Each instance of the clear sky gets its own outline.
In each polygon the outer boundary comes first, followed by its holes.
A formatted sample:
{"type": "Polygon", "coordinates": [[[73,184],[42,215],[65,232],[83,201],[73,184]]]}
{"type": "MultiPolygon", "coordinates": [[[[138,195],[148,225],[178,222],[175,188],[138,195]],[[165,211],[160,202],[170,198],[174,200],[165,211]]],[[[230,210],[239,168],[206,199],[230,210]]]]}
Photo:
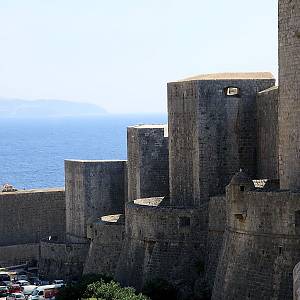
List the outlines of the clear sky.
{"type": "Polygon", "coordinates": [[[100,105],[110,112],[120,113],[137,112],[166,112],[166,83],[196,74],[230,71],[271,71],[277,78],[277,0],[107,0],[0,0],[0,97],[28,99],[59,99],[95,103],[100,105]]]}

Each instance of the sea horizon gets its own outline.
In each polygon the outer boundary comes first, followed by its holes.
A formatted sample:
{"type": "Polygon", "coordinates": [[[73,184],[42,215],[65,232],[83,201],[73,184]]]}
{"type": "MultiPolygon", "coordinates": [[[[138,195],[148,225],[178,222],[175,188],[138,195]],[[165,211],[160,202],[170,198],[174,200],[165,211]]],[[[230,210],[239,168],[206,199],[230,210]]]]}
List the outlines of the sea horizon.
{"type": "Polygon", "coordinates": [[[113,114],[107,113],[100,116],[89,116],[47,117],[25,118],[1,117],[0,122],[0,185],[7,183],[11,184],[18,189],[32,189],[62,187],[64,186],[64,160],[70,159],[89,160],[113,160],[118,159],[122,160],[127,159],[127,154],[126,135],[128,126],[140,124],[167,124],[167,114],[160,113],[146,114],[113,114]]]}

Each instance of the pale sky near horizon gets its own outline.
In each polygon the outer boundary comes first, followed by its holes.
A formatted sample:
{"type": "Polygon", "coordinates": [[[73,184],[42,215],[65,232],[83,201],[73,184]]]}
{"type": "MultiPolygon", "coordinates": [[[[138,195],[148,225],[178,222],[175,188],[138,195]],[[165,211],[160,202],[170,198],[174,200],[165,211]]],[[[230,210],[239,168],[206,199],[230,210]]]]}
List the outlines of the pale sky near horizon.
{"type": "Polygon", "coordinates": [[[166,112],[166,83],[193,75],[220,72],[271,71],[277,78],[277,0],[254,0],[248,1],[232,0],[72,0],[0,0],[0,98],[39,99],[57,99],[95,103],[112,113],[166,112]]]}

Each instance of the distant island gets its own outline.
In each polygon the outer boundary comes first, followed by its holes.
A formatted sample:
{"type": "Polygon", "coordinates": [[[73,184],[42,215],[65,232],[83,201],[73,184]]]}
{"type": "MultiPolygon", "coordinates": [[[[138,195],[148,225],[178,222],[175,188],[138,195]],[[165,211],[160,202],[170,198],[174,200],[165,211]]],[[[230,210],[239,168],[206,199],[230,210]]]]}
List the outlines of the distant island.
{"type": "Polygon", "coordinates": [[[101,115],[106,114],[106,111],[101,107],[95,104],[79,102],[75,102],[62,100],[53,100],[49,99],[41,100],[35,100],[7,99],[0,98],[0,116],[3,117],[33,118],[48,117],[54,117],[77,116],[90,116],[101,115]]]}

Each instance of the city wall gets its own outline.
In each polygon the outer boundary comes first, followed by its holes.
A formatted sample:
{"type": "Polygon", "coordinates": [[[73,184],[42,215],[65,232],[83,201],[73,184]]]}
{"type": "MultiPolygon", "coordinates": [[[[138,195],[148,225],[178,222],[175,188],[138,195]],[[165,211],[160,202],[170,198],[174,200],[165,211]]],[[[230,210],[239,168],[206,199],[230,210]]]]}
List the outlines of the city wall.
{"type": "Polygon", "coordinates": [[[127,170],[126,161],[121,160],[111,161],[104,161],[66,160],[65,165],[66,199],[66,220],[67,240],[74,242],[83,242],[87,237],[87,227],[102,216],[107,215],[120,213],[124,213],[124,204],[127,200],[127,170]]]}
{"type": "Polygon", "coordinates": [[[201,252],[206,242],[204,229],[205,227],[201,210],[189,208],[185,209],[181,208],[176,209],[169,206],[168,200],[161,198],[150,198],[138,199],[132,202],[126,203],[125,239],[123,247],[116,272],[116,279],[125,285],[132,285],[139,289],[150,280],[156,278],[166,279],[179,287],[184,287],[185,293],[185,297],[193,294],[198,281],[204,281],[204,253],[201,252]]]}
{"type": "Polygon", "coordinates": [[[25,244],[6,246],[1,246],[0,249],[0,266],[6,267],[7,266],[13,266],[15,265],[24,264],[28,262],[37,262],[39,259],[39,243],[35,243],[33,244],[25,244]]]}
{"type": "Polygon", "coordinates": [[[39,275],[52,280],[59,278],[67,281],[78,280],[82,275],[85,261],[88,251],[89,247],[89,243],[71,243],[73,244],[58,242],[53,242],[45,240],[40,242],[40,253],[42,253],[39,262],[39,275]]]}
{"type": "MultiPolygon", "coordinates": [[[[32,190],[12,192],[0,193],[0,246],[5,246],[23,244],[33,244],[38,243],[43,238],[50,236],[53,238],[62,239],[65,235],[66,226],[65,217],[65,193],[63,189],[47,189],[43,190],[32,190]]],[[[0,257],[2,251],[0,249],[0,257]]]]}
{"type": "Polygon", "coordinates": [[[118,261],[121,251],[125,232],[124,215],[117,214],[119,215],[114,215],[104,216],[100,219],[89,226],[88,233],[88,237],[91,241],[83,272],[85,274],[104,274],[112,277],[114,276],[118,261]]]}
{"type": "Polygon", "coordinates": [[[231,186],[227,189],[227,228],[225,232],[222,250],[216,275],[212,299],[218,300],[225,299],[292,299],[293,285],[292,269],[300,259],[300,194],[287,191],[264,191],[264,189],[249,191],[242,191],[246,184],[231,186]]]}

